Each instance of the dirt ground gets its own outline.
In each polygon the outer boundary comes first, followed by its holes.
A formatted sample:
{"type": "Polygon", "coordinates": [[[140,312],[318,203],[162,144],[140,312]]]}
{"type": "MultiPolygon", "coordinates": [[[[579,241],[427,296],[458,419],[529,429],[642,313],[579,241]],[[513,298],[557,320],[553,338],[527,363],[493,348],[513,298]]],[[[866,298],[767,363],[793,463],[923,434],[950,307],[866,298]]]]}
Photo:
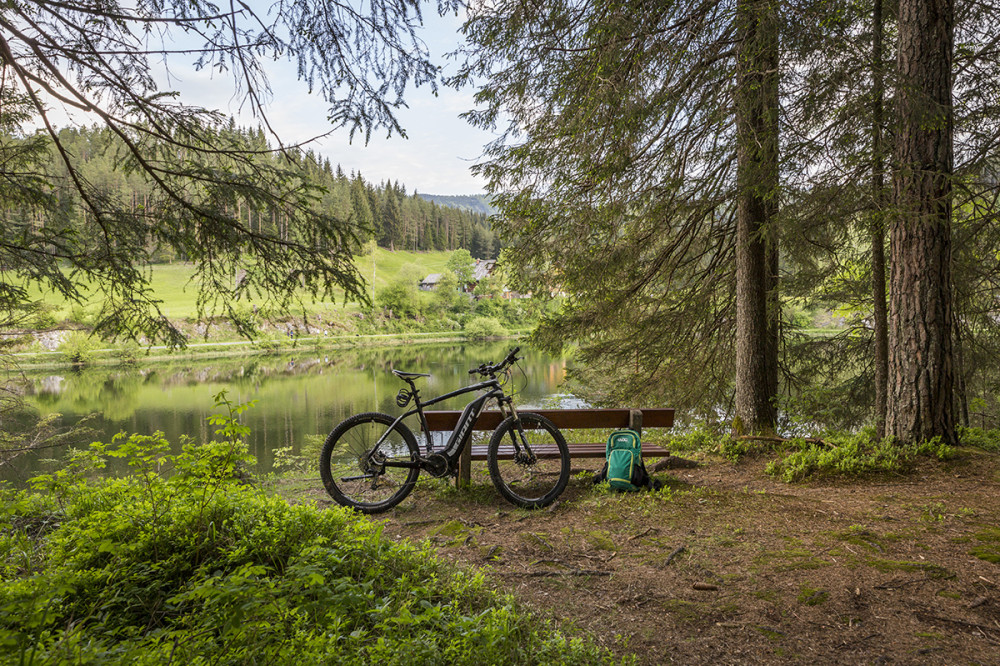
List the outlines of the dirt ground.
{"type": "MultiPolygon", "coordinates": [[[[577,474],[555,506],[531,512],[513,508],[496,494],[483,470],[474,468],[474,486],[464,492],[422,477],[415,492],[401,506],[375,519],[385,521],[385,533],[396,539],[431,540],[448,559],[481,570],[496,587],[506,590],[569,632],[583,630],[620,655],[635,654],[640,664],[1000,664],[1000,457],[967,450],[949,463],[926,463],[912,475],[850,483],[782,484],[764,475],[762,458],[732,464],[721,459],[703,460],[701,467],[657,473],[668,487],[659,493],[613,494],[594,487],[586,473],[577,474]]],[[[318,490],[308,492],[322,505],[329,499],[318,490]]]]}

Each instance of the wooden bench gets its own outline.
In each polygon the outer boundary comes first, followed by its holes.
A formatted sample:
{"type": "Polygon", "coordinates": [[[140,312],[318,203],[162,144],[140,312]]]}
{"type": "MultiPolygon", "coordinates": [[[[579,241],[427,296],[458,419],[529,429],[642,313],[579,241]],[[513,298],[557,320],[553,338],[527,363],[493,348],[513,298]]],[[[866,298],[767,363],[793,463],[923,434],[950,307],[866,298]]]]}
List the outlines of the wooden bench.
{"type": "MultiPolygon", "coordinates": [[[[645,409],[529,409],[523,410],[539,414],[549,419],[561,430],[630,428],[641,433],[642,427],[671,428],[674,420],[674,410],[666,408],[645,409]]],[[[470,480],[471,461],[482,461],[487,459],[487,444],[474,444],[465,449],[459,463],[458,485],[467,485],[470,480]]],[[[450,432],[457,426],[461,411],[429,411],[425,413],[429,430],[450,432]]],[[[575,442],[566,440],[571,458],[604,458],[606,442],[575,442]]],[[[472,429],[480,431],[493,430],[501,423],[501,413],[494,411],[482,412],[472,429]]],[[[670,456],[669,450],[643,441],[642,447],[643,457],[659,457],[670,456]]],[[[540,457],[558,457],[558,452],[553,445],[537,447],[533,450],[540,457]]],[[[510,458],[513,454],[512,447],[501,447],[500,457],[510,458]]]]}

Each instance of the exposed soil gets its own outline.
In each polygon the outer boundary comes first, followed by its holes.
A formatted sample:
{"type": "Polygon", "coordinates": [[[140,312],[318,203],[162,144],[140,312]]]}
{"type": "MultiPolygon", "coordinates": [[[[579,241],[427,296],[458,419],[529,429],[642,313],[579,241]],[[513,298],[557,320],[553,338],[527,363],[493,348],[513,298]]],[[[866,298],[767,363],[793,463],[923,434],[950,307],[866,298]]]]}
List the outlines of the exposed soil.
{"type": "MultiPolygon", "coordinates": [[[[557,505],[534,513],[513,508],[496,494],[482,469],[470,490],[456,491],[439,482],[422,479],[413,495],[384,517],[386,534],[398,539],[431,540],[447,558],[482,571],[493,583],[569,631],[582,628],[620,655],[635,654],[640,664],[731,664],[788,663],[841,664],[1000,664],[1000,456],[964,450],[960,459],[947,463],[929,463],[910,476],[847,483],[786,485],[763,475],[761,458],[734,465],[716,458],[697,468],[656,475],[668,483],[666,491],[629,495],[609,494],[594,487],[585,473],[574,477],[557,505]]],[[[321,491],[309,492],[322,504],[328,501],[321,491]]]]}

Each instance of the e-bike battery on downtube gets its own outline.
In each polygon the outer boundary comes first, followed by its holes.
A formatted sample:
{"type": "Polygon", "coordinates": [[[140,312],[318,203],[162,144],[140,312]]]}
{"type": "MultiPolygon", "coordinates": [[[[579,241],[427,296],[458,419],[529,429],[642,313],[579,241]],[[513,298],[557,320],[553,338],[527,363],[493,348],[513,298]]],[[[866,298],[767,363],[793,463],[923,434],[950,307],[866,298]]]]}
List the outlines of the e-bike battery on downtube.
{"type": "Polygon", "coordinates": [[[502,391],[493,389],[472,401],[465,407],[459,419],[458,426],[451,434],[445,448],[442,453],[449,459],[453,458],[466,444],[471,435],[473,426],[481,414],[488,400],[502,396],[502,391]]]}

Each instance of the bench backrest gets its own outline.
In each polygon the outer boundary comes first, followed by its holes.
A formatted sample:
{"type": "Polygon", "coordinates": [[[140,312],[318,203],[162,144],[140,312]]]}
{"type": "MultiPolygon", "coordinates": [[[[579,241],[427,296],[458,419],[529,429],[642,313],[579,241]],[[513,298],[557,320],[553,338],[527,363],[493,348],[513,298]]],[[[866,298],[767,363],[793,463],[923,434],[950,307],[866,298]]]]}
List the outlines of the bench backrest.
{"type": "MultiPolygon", "coordinates": [[[[561,429],[626,428],[636,424],[633,412],[641,412],[641,428],[659,427],[671,428],[674,420],[674,409],[666,408],[653,408],[637,410],[623,409],[589,409],[524,409],[523,411],[536,413],[546,417],[561,429]]],[[[449,431],[454,429],[462,412],[456,411],[426,411],[426,415],[429,431],[449,431]]],[[[474,425],[474,430],[493,430],[501,423],[501,414],[497,411],[488,411],[482,413],[474,425]]]]}

